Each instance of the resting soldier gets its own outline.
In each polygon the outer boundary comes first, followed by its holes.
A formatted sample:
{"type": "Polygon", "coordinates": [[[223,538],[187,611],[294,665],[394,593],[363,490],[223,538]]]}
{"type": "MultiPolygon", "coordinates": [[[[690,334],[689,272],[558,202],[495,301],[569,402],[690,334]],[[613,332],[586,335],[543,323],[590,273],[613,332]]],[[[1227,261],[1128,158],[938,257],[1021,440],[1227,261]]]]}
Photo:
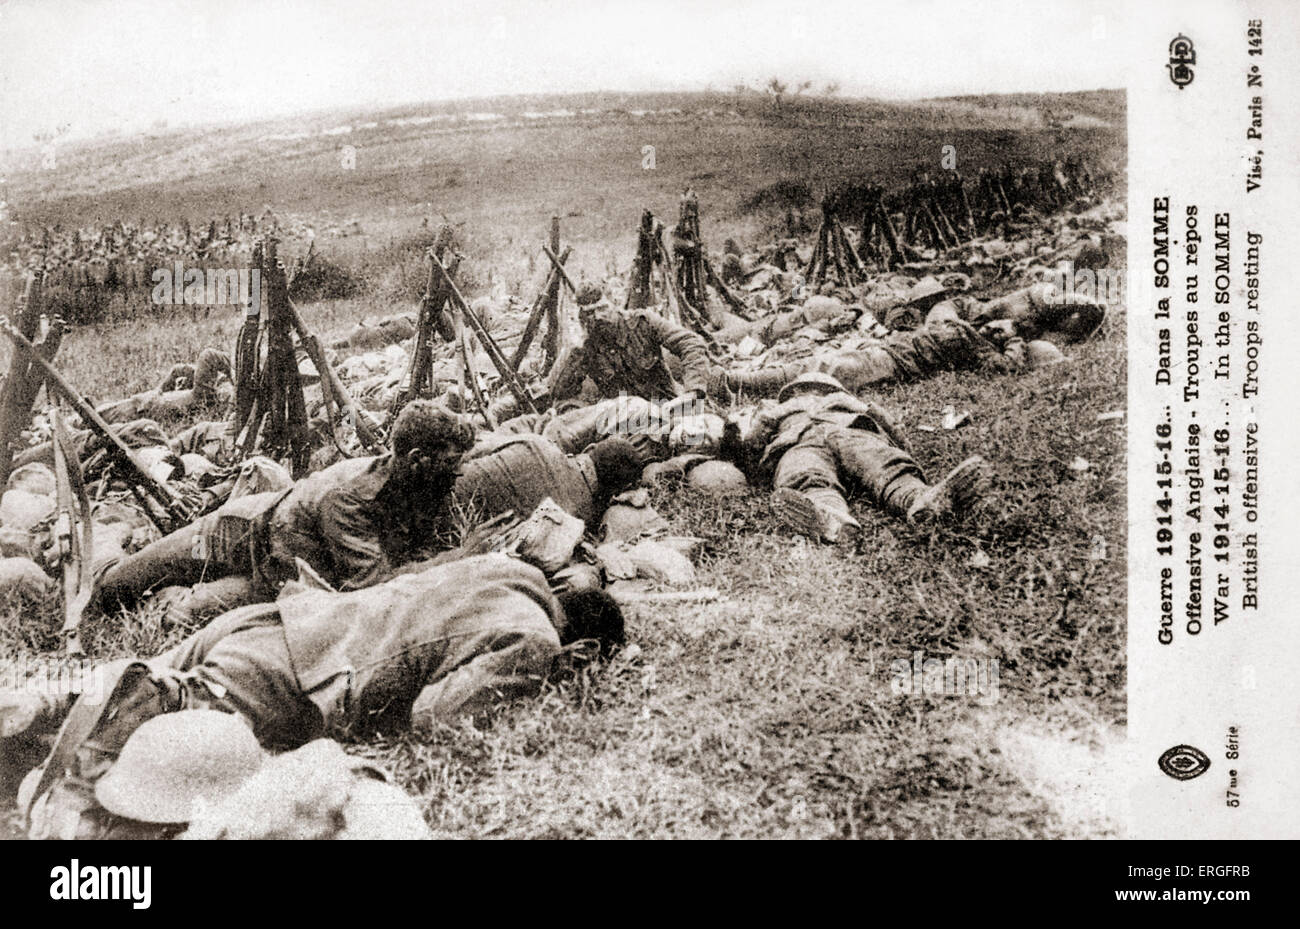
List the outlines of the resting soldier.
{"type": "Polygon", "coordinates": [[[549,389],[552,400],[557,402],[579,395],[585,377],[592,381],[602,398],[636,396],[651,400],[671,399],[689,392],[703,398],[708,383],[709,360],[704,340],[696,333],[663,317],[650,309],[618,310],[611,306],[598,286],[586,284],[576,296],[584,337],[583,345],[569,349],[558,359],[549,377],[549,389]],[[665,349],[681,362],[681,384],[670,374],[664,359],[665,349]]]}
{"type": "Polygon", "coordinates": [[[852,350],[843,350],[822,357],[815,362],[818,370],[832,376],[851,391],[859,391],[866,385],[920,380],[940,372],[963,370],[1005,373],[1019,369],[1023,364],[1016,354],[1007,352],[968,323],[954,317],[935,319],[918,329],[896,332],[852,350]]]}
{"type": "Polygon", "coordinates": [[[555,596],[541,571],[517,559],[495,553],[468,558],[398,576],[369,590],[346,593],[296,588],[274,603],[249,605],[223,615],[169,651],[148,662],[120,661],[108,674],[102,702],[49,697],[30,690],[0,694],[0,728],[6,760],[15,741],[63,726],[46,763],[25,778],[19,799],[36,824],[69,809],[87,815],[86,828],[96,828],[95,783],[110,770],[130,735],[150,718],[184,709],[212,709],[240,715],[266,749],[292,749],[325,735],[347,738],[396,733],[481,713],[503,700],[535,693],[567,643],[593,639],[604,654],[624,640],[623,616],[610,596],[599,589],[555,596]]]}
{"type": "Polygon", "coordinates": [[[160,586],[187,585],[230,576],[246,578],[245,603],[271,599],[284,581],[296,575],[295,557],[303,560],[337,591],[368,587],[390,575],[396,566],[417,556],[454,481],[462,456],[473,445],[474,429],[463,420],[426,400],[406,405],[394,426],[390,454],[345,460],[312,475],[285,491],[256,494],[229,501],[212,513],[150,545],[107,569],[98,588],[104,605],[131,605],[146,592],[160,586]]]}
{"type": "Polygon", "coordinates": [[[584,345],[569,350],[557,362],[549,378],[549,393],[555,403],[579,395],[585,377],[593,381],[601,398],[640,397],[649,400],[674,400],[677,406],[709,396],[726,402],[736,392],[755,397],[773,396],[806,365],[734,373],[710,360],[704,340],[696,333],[647,309],[618,311],[609,305],[597,286],[587,286],[578,294],[579,312],[585,338],[584,345]],[[664,350],[676,357],[681,367],[680,383],[673,377],[664,361],[664,350]]]}
{"type": "Polygon", "coordinates": [[[594,528],[612,497],[635,484],[646,461],[633,445],[621,437],[609,437],[587,447],[585,451],[571,456],[543,436],[527,434],[511,437],[488,453],[464,462],[450,493],[449,508],[453,515],[466,514],[477,522],[512,510],[517,516],[531,514],[542,501],[549,497],[570,514],[594,528]]]}
{"type": "Polygon", "coordinates": [[[200,354],[195,364],[178,364],[173,367],[157,388],[97,407],[97,411],[106,422],[114,423],[143,418],[156,419],[183,415],[204,407],[218,408],[228,403],[233,395],[233,388],[229,381],[232,372],[229,354],[215,349],[205,349],[200,354]]]}
{"type": "Polygon", "coordinates": [[[837,380],[825,374],[812,373],[798,377],[781,392],[779,405],[758,413],[747,434],[740,434],[738,424],[730,423],[723,439],[722,455],[735,461],[752,479],[769,477],[774,487],[772,502],[775,515],[797,531],[820,541],[851,541],[861,528],[845,501],[843,478],[866,492],[879,508],[917,524],[962,511],[978,499],[985,461],[977,455],[962,462],[937,484],[928,485],[892,418],[877,405],[848,394],[837,380]]]}
{"type": "Polygon", "coordinates": [[[1069,341],[1080,341],[1092,335],[1104,320],[1106,308],[1088,294],[1076,292],[1063,292],[1052,282],[1040,282],[984,304],[972,313],[971,322],[977,326],[990,327],[1002,323],[1010,333],[1027,340],[1035,340],[1047,333],[1059,333],[1069,341]]]}

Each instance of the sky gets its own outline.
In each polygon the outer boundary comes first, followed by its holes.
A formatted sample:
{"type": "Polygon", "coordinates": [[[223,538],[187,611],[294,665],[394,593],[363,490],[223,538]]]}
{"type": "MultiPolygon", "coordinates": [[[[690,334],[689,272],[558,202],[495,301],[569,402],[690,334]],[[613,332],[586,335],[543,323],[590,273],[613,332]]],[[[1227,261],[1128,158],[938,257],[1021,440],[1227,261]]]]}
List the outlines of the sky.
{"type": "Polygon", "coordinates": [[[115,128],[134,133],[165,122],[170,126],[269,118],[325,108],[401,104],[501,94],[580,91],[725,90],[742,81],[756,87],[774,74],[789,82],[839,83],[842,94],[898,99],[966,93],[1073,90],[1123,86],[1124,1],[1116,0],[1071,3],[837,0],[468,0],[48,0],[0,0],[0,147],[31,145],[55,133],[77,138],[115,128]]]}

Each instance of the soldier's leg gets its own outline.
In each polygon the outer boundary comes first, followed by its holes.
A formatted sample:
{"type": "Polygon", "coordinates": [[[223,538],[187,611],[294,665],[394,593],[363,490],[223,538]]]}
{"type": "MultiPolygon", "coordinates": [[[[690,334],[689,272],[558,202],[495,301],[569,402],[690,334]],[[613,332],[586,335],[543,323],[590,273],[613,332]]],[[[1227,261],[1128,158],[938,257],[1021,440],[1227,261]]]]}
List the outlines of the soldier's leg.
{"type": "Polygon", "coordinates": [[[111,424],[123,423],[140,418],[142,409],[150,403],[158,395],[156,391],[147,391],[97,407],[96,409],[102,419],[111,424]]]}
{"type": "Polygon", "coordinates": [[[209,570],[204,520],[199,520],[149,544],[142,550],[123,558],[107,570],[99,584],[99,600],[105,608],[133,607],[139,598],[154,588],[177,585],[189,586],[203,580],[205,573],[209,570]]]}
{"type": "Polygon", "coordinates": [[[188,586],[238,573],[251,573],[252,521],[244,518],[230,515],[218,510],[152,543],[137,553],[130,555],[108,568],[98,585],[99,602],[108,609],[118,605],[130,607],[148,591],[167,586],[188,586]]]}
{"type": "Polygon", "coordinates": [[[721,366],[712,366],[708,382],[708,396],[720,401],[727,401],[737,393],[752,398],[775,397],[784,386],[809,369],[809,362],[793,362],[788,364],[750,371],[730,371],[721,366]]]}
{"type": "Polygon", "coordinates": [[[978,456],[964,460],[936,485],[927,485],[921,470],[909,453],[896,446],[884,435],[868,429],[838,427],[828,431],[826,442],[843,474],[868,493],[883,510],[914,522],[924,522],[943,515],[962,511],[979,499],[984,472],[984,460],[978,456]]]}
{"type": "Polygon", "coordinates": [[[797,531],[820,541],[852,541],[860,529],[860,524],[854,519],[844,498],[835,456],[821,436],[821,431],[817,430],[802,442],[785,452],[778,463],[774,477],[773,510],[781,521],[797,531]]]}

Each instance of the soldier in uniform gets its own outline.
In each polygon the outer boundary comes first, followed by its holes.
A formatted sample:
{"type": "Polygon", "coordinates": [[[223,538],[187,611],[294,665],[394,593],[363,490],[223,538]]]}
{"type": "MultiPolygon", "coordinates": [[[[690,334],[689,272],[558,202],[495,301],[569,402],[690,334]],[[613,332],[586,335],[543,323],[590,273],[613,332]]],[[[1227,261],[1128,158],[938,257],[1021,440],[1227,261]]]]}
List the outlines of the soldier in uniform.
{"type": "MultiPolygon", "coordinates": [[[[942,371],[968,370],[999,374],[1017,371],[1025,366],[1014,344],[1001,344],[985,336],[953,313],[947,313],[941,318],[931,318],[925,325],[913,330],[898,331],[856,349],[841,350],[817,359],[812,367],[831,376],[852,392],[860,391],[868,385],[919,380],[942,371]]],[[[946,310],[952,307],[951,303],[936,304],[935,310],[946,310]]]]}
{"type": "Polygon", "coordinates": [[[368,587],[390,575],[396,566],[415,557],[430,534],[433,519],[453,484],[462,456],[473,446],[474,430],[466,421],[426,400],[405,406],[394,426],[390,454],[345,460],[312,475],[285,491],[255,494],[231,500],[212,513],[130,555],[108,569],[97,588],[103,604],[130,606],[147,591],[161,586],[188,585],[233,575],[248,578],[247,603],[273,598],[280,584],[297,574],[295,558],[302,559],[335,589],[350,590],[368,587]]]}
{"type": "Polygon", "coordinates": [[[83,837],[101,836],[105,823],[94,801],[98,781],[110,771],[130,736],[147,721],[178,710],[210,709],[239,714],[262,746],[272,750],[294,749],[324,735],[345,738],[404,731],[482,713],[503,700],[535,693],[567,644],[590,639],[605,654],[624,640],[624,622],[617,604],[600,589],[553,594],[542,571],[515,558],[495,553],[457,560],[404,574],[364,591],[345,593],[296,586],[274,603],[249,605],[226,613],[167,652],[147,662],[121,661],[109,672],[103,701],[51,697],[32,691],[0,692],[0,758],[10,764],[17,741],[60,730],[45,763],[26,776],[18,797],[35,830],[69,819],[83,837]]]}
{"type": "Polygon", "coordinates": [[[986,464],[978,455],[964,460],[937,484],[928,485],[892,418],[879,406],[848,393],[838,381],[823,373],[809,373],[796,378],[780,393],[778,406],[760,412],[744,434],[736,423],[729,423],[720,449],[755,481],[769,479],[774,487],[772,503],[776,517],[799,532],[822,542],[852,541],[861,529],[844,498],[846,482],[866,492],[878,507],[917,525],[962,512],[978,500],[986,464]]]}
{"type": "MultiPolygon", "coordinates": [[[[1000,327],[1006,334],[1029,340],[1038,339],[1046,333],[1058,333],[1070,341],[1079,341],[1092,335],[1104,320],[1106,308],[1089,294],[1070,291],[1063,292],[1052,282],[1039,282],[983,304],[971,314],[971,322],[987,334],[1000,327]]],[[[1071,250],[1082,267],[1099,267],[1105,265],[1105,256],[1099,246],[1085,240],[1071,250]]]]}
{"type": "Polygon", "coordinates": [[[234,392],[229,380],[232,371],[229,354],[215,349],[205,349],[200,354],[195,364],[175,364],[157,388],[103,405],[96,410],[106,422],[115,423],[144,418],[156,419],[164,417],[184,415],[204,406],[218,409],[228,404],[234,392]]]}
{"type": "Polygon", "coordinates": [[[533,512],[548,496],[567,512],[594,528],[612,497],[635,484],[646,461],[631,443],[619,436],[606,437],[576,454],[568,454],[547,438],[534,434],[520,434],[504,440],[489,453],[464,461],[449,496],[449,510],[454,514],[468,514],[477,522],[510,511],[523,516],[533,512]]]}
{"type": "Polygon", "coordinates": [[[651,400],[667,400],[690,394],[702,399],[708,383],[709,363],[706,345],[698,334],[648,309],[617,310],[611,306],[597,285],[585,285],[578,294],[577,301],[584,337],[583,345],[567,349],[557,361],[549,378],[549,392],[554,403],[579,395],[584,379],[591,379],[602,398],[636,396],[651,400]],[[681,384],[670,375],[663,356],[665,350],[676,357],[681,365],[681,384]]]}
{"type": "Polygon", "coordinates": [[[584,378],[592,380],[603,399],[639,397],[652,401],[670,401],[659,406],[670,418],[708,396],[725,402],[739,392],[754,397],[771,397],[807,367],[800,363],[752,371],[734,372],[710,360],[704,340],[696,333],[647,309],[618,311],[610,306],[597,286],[587,286],[578,294],[579,312],[585,335],[585,343],[562,354],[552,371],[549,384],[550,396],[555,403],[579,395],[584,378]],[[677,357],[681,368],[680,384],[670,373],[664,359],[665,351],[677,357]]]}

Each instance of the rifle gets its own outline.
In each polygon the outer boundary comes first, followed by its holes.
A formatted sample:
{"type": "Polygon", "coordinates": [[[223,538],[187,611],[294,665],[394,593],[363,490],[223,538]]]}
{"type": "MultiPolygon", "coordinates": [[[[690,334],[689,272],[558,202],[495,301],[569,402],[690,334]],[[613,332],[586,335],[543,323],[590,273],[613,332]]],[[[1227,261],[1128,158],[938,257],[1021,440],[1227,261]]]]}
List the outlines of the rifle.
{"type": "MultiPolygon", "coordinates": [[[[0,392],[0,488],[7,481],[12,465],[13,446],[25,424],[30,421],[32,404],[41,379],[34,376],[31,363],[25,355],[15,352],[10,362],[8,375],[0,392]]],[[[25,283],[22,310],[17,316],[19,330],[26,339],[31,340],[36,338],[42,312],[45,271],[28,276],[25,283]]],[[[52,344],[57,348],[57,340],[52,344]]]]}
{"type": "Polygon", "coordinates": [[[730,290],[715,271],[710,261],[706,257],[704,264],[707,282],[714,287],[717,292],[736,314],[747,320],[752,321],[756,318],[754,314],[745,303],[730,290]]]}
{"type": "MultiPolygon", "coordinates": [[[[390,409],[390,420],[394,421],[402,408],[411,400],[428,394],[432,389],[432,336],[435,331],[445,340],[454,343],[458,337],[444,309],[447,299],[444,292],[441,279],[433,266],[434,262],[441,262],[450,245],[451,231],[449,226],[444,225],[429,256],[431,262],[425,293],[421,300],[417,316],[415,341],[412,351],[406,387],[397,391],[390,409]]],[[[448,276],[454,278],[461,256],[453,254],[449,261],[448,276]]]]}
{"type": "Polygon", "coordinates": [[[145,513],[160,531],[165,534],[187,524],[191,517],[186,504],[164,484],[154,479],[135,456],[89,403],[67,382],[56,368],[42,356],[30,340],[6,321],[0,321],[0,329],[33,360],[44,370],[48,384],[66,399],[87,427],[99,435],[106,443],[106,453],[128,471],[128,479],[137,498],[146,498],[165,514],[162,518],[148,505],[144,506],[145,513]]]}
{"type": "Polygon", "coordinates": [[[671,272],[672,263],[663,244],[660,240],[657,244],[667,292],[672,302],[676,303],[681,321],[689,326],[701,336],[710,350],[716,352],[720,350],[715,338],[709,330],[707,321],[703,316],[686,298],[681,292],[671,272]]]}
{"type": "Polygon", "coordinates": [[[576,286],[565,270],[563,264],[563,260],[547,245],[543,245],[543,251],[551,262],[555,272],[559,275],[560,279],[572,294],[576,296],[576,286]]]}
{"type": "Polygon", "coordinates": [[[322,393],[331,395],[342,413],[351,422],[358,438],[367,450],[382,449],[382,443],[376,435],[360,409],[328,361],[318,337],[309,331],[294,303],[286,294],[283,298],[283,307],[293,328],[296,332],[302,345],[322,379],[322,393]]]}
{"type": "Polygon", "coordinates": [[[262,243],[258,242],[253,245],[250,267],[257,270],[255,289],[250,295],[250,301],[236,343],[234,363],[235,397],[235,410],[230,426],[230,434],[233,444],[250,420],[256,405],[262,303],[261,288],[262,243]]]}
{"type": "MultiPolygon", "coordinates": [[[[560,284],[557,270],[552,267],[534,303],[511,362],[511,367],[517,372],[531,344],[549,303],[552,289],[560,284]]],[[[558,258],[560,264],[566,261],[573,249],[567,248],[558,258]]]]}
{"type": "Polygon", "coordinates": [[[53,446],[56,484],[56,519],[53,532],[57,554],[62,565],[64,604],[64,622],[60,632],[64,635],[68,654],[79,655],[84,653],[79,637],[79,628],[83,614],[93,595],[93,525],[80,462],[75,453],[70,454],[69,437],[59,412],[56,408],[53,413],[53,446]]]}
{"type": "MultiPolygon", "coordinates": [[[[435,259],[431,262],[433,267],[440,275],[444,283],[445,290],[452,303],[463,315],[473,328],[489,358],[523,410],[533,413],[539,412],[532,399],[496,343],[482,322],[466,302],[441,262],[435,259]]],[[[558,259],[546,249],[558,266],[558,259]]]]}
{"type": "Polygon", "coordinates": [[[455,327],[457,342],[457,351],[460,359],[458,395],[463,402],[465,381],[468,380],[477,404],[489,430],[496,430],[496,424],[481,390],[468,347],[464,323],[464,313],[458,309],[455,320],[455,327]]]}
{"type": "MultiPolygon", "coordinates": [[[[267,349],[265,369],[266,384],[262,385],[262,397],[269,405],[267,411],[269,417],[261,444],[275,455],[288,452],[292,462],[292,473],[295,479],[305,476],[309,465],[310,451],[305,403],[292,341],[287,280],[283,265],[276,256],[276,242],[274,238],[267,241],[264,275],[268,278],[267,331],[267,349]]],[[[328,366],[320,373],[323,378],[327,377],[328,366]]]]}
{"type": "Polygon", "coordinates": [[[654,243],[659,235],[654,217],[650,210],[644,210],[638,232],[638,243],[637,254],[634,260],[624,308],[645,308],[653,303],[652,271],[658,260],[658,253],[654,243]]]}
{"type": "MultiPolygon", "coordinates": [[[[546,307],[547,323],[547,331],[543,341],[544,357],[544,374],[550,371],[558,357],[560,345],[560,324],[559,313],[561,293],[559,280],[552,280],[547,293],[546,307]]],[[[560,252],[560,221],[558,216],[553,216],[551,223],[550,248],[553,252],[560,252]]]]}

